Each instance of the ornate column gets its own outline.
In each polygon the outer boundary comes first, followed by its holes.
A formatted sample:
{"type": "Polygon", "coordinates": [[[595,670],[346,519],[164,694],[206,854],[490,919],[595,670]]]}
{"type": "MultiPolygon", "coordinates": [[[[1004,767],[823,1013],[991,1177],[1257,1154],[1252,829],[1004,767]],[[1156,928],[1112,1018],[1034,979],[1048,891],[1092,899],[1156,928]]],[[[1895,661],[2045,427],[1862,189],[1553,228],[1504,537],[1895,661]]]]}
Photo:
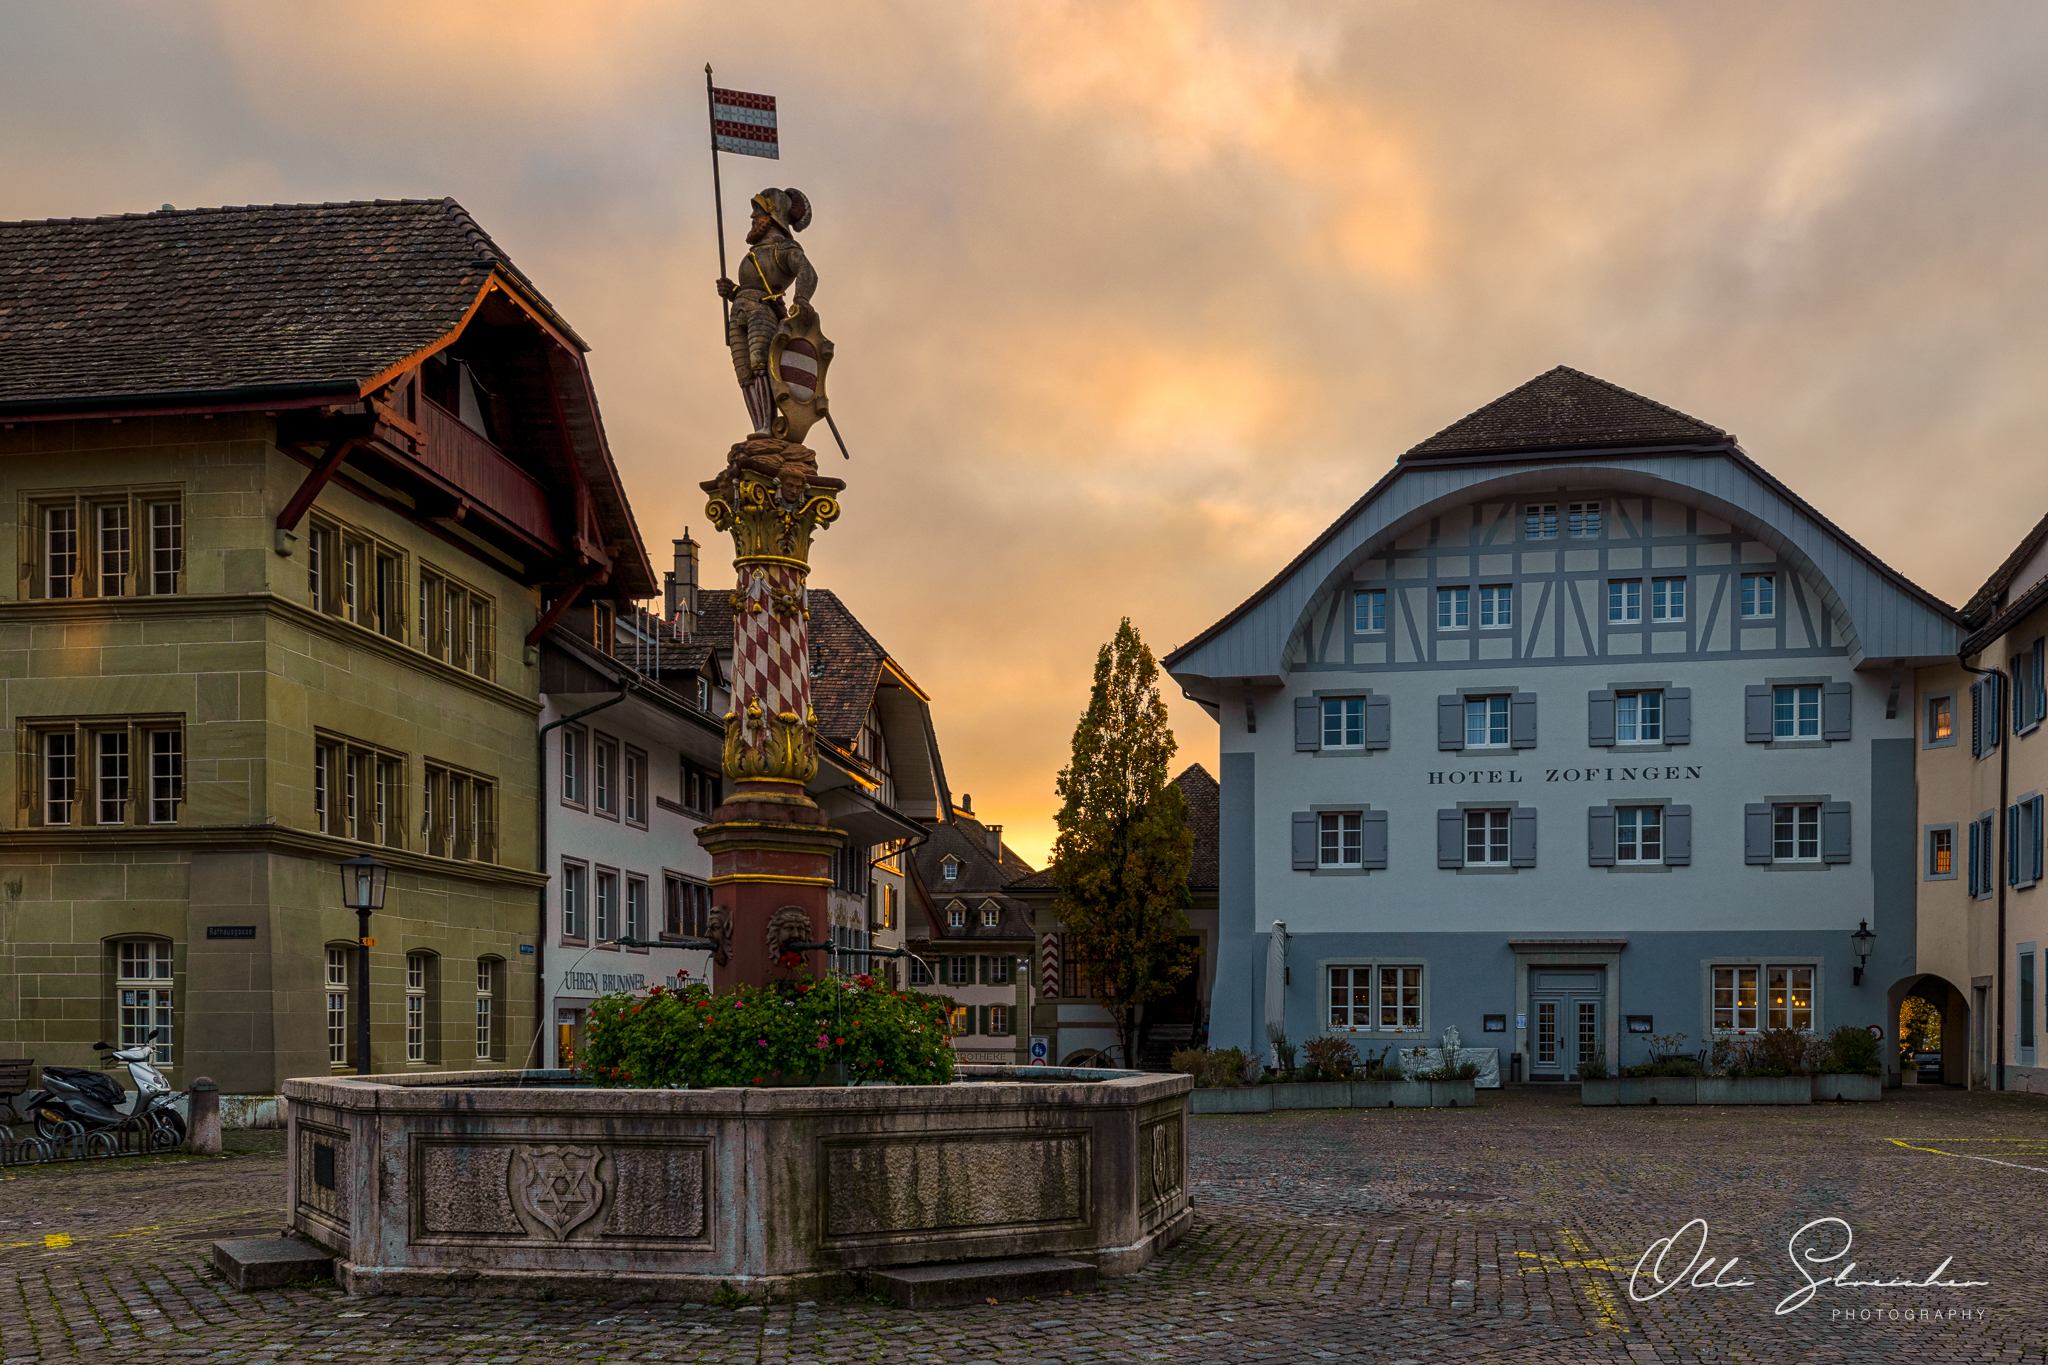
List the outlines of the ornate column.
{"type": "MultiPolygon", "coordinates": [[[[783,973],[785,944],[828,940],[829,857],[845,843],[845,832],[832,828],[804,788],[816,773],[815,716],[811,706],[806,583],[812,536],[837,518],[844,481],[820,476],[813,451],[793,442],[756,435],[732,447],[725,473],[701,486],[711,495],[707,513],[715,527],[734,536],[732,710],[725,716],[724,802],[695,836],[713,857],[711,935],[721,946],[714,954],[714,987],[764,983],[783,973]]],[[[825,954],[804,954],[814,974],[823,974],[825,954]]]]}

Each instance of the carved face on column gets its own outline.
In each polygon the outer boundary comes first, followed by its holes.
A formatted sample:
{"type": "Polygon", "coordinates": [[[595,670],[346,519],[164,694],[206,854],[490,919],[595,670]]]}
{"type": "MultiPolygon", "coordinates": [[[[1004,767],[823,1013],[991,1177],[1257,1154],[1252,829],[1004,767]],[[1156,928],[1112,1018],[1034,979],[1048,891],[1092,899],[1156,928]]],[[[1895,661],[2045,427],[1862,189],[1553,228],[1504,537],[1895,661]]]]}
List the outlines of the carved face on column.
{"type": "Polygon", "coordinates": [[[712,953],[714,965],[722,967],[729,963],[733,928],[730,909],[723,905],[714,905],[708,914],[708,936],[716,945],[712,953]]]}
{"type": "Polygon", "coordinates": [[[766,937],[768,954],[771,961],[779,960],[791,944],[812,942],[813,927],[808,912],[797,906],[786,906],[775,911],[768,921],[766,937]]]}

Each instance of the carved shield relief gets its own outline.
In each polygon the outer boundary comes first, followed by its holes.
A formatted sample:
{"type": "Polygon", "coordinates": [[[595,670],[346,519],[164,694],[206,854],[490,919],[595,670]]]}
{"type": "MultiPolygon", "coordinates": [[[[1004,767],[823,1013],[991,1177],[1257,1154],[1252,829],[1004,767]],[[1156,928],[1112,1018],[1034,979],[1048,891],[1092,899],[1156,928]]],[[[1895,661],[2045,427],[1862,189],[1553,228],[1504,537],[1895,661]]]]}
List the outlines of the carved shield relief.
{"type": "Polygon", "coordinates": [[[782,440],[801,443],[812,426],[821,420],[829,405],[825,391],[825,376],[833,355],[833,345],[824,335],[814,319],[808,326],[794,318],[784,323],[770,345],[768,373],[778,415],[774,418],[772,434],[782,440]]]}
{"type": "Polygon", "coordinates": [[[598,1214],[605,1202],[604,1157],[598,1148],[565,1145],[522,1146],[514,1150],[508,1173],[508,1193],[521,1219],[557,1241],[566,1241],[574,1230],[598,1214]]]}

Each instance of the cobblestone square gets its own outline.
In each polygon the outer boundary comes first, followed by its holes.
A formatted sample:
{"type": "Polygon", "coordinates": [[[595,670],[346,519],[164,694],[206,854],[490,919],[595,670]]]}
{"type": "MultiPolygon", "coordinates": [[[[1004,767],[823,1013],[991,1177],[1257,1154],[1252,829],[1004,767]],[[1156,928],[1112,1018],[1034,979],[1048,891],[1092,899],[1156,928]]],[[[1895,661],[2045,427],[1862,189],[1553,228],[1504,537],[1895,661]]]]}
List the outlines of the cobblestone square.
{"type": "MultiPolygon", "coordinates": [[[[1191,1157],[1197,1220],[1191,1234],[1145,1273],[1062,1299],[914,1313],[863,1300],[731,1308],[641,1303],[351,1299],[326,1284],[244,1294],[228,1288],[207,1263],[214,1238],[272,1234],[282,1222],[283,1164],[277,1134],[230,1134],[246,1151],[229,1159],[120,1162],[0,1173],[0,1359],[11,1365],[76,1359],[403,1362],[682,1361],[1173,1362],[1676,1361],[2042,1361],[2048,1333],[2048,1101],[1908,1086],[1875,1105],[1756,1108],[1580,1109],[1574,1090],[1483,1092],[1477,1110],[1312,1112],[1194,1118],[1191,1157]],[[1932,1276],[1972,1287],[1823,1287],[1801,1306],[1783,1302],[1805,1283],[1787,1248],[1802,1226],[1832,1217],[1853,1228],[1853,1249],[1811,1274],[1922,1285],[1932,1276]],[[1630,1272],[1648,1246],[1703,1218],[1707,1263],[1684,1277],[1701,1229],[1675,1246],[1664,1272],[1682,1283],[1648,1302],[1631,1301],[1630,1272]]],[[[1816,1256],[1842,1251],[1839,1229],[1825,1224],[1806,1234],[1816,1256]]]]}

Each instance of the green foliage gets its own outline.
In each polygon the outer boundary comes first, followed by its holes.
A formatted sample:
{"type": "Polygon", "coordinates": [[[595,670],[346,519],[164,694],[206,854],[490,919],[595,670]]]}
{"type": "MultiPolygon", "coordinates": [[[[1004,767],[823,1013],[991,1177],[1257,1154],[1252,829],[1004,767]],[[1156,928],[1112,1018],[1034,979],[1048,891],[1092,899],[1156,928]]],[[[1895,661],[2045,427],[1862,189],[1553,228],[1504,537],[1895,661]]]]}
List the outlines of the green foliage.
{"type": "Polygon", "coordinates": [[[1681,1032],[1649,1035],[1650,1054],[1644,1063],[1622,1068],[1619,1075],[1630,1078],[1659,1077],[1701,1077],[1707,1073],[1699,1058],[1679,1052],[1689,1036],[1681,1032]]]}
{"type": "Polygon", "coordinates": [[[1938,1051],[1941,1047],[1941,1010],[1923,997],[1909,997],[1903,1002],[1900,1013],[1900,1046],[1902,1056],[1909,1064],[1914,1054],[1925,1051],[1938,1051]]]}
{"type": "Polygon", "coordinates": [[[1715,1056],[1717,1064],[1724,1064],[1728,1074],[1734,1076],[1779,1077],[1808,1073],[1828,1046],[1797,1030],[1782,1028],[1766,1030],[1730,1044],[1725,1052],[1717,1045],[1715,1056]]]}
{"type": "Polygon", "coordinates": [[[813,982],[801,971],[792,979],[717,995],[701,984],[671,992],[657,986],[645,996],[619,994],[600,996],[592,1005],[588,1044],[578,1057],[581,1079],[598,1086],[644,1088],[803,1084],[816,1077],[829,1084],[876,1080],[905,1084],[945,1084],[952,1078],[954,1056],[946,1028],[946,1000],[928,994],[891,990],[869,977],[813,982]]]}
{"type": "Polygon", "coordinates": [[[1062,801],[1053,851],[1054,910],[1066,936],[1067,951],[1083,965],[1091,994],[1113,1017],[1126,1064],[1134,1058],[1139,1012],[1147,1002],[1166,996],[1194,967],[1196,952],[1184,943],[1193,837],[1182,792],[1169,783],[1168,766],[1177,748],[1157,684],[1160,670],[1127,617],[1098,655],[1088,708],[1073,734],[1071,762],[1059,775],[1057,790],[1062,801]]]}
{"type": "Polygon", "coordinates": [[[1347,1039],[1331,1036],[1322,1036],[1309,1040],[1300,1046],[1307,1059],[1304,1079],[1312,1081],[1349,1080],[1360,1071],[1360,1060],[1355,1046],[1347,1039]]]}
{"type": "Polygon", "coordinates": [[[1197,1088],[1235,1088],[1245,1083],[1250,1060],[1238,1047],[1213,1051],[1199,1046],[1175,1051],[1170,1057],[1172,1070],[1193,1076],[1197,1088]]]}
{"type": "Polygon", "coordinates": [[[1823,1053],[1815,1069],[1824,1074],[1881,1074],[1879,1040],[1866,1029],[1850,1024],[1843,1024],[1828,1035],[1823,1053]]]}
{"type": "Polygon", "coordinates": [[[1596,1045],[1590,1054],[1580,1060],[1579,1075],[1582,1080],[1598,1081],[1608,1079],[1609,1075],[1609,1066],[1604,1054],[1604,1049],[1596,1045]]]}
{"type": "Polygon", "coordinates": [[[712,1297],[713,1304],[718,1308],[735,1309],[747,1305],[750,1301],[746,1295],[734,1289],[729,1282],[721,1281],[718,1289],[712,1297]]]}

